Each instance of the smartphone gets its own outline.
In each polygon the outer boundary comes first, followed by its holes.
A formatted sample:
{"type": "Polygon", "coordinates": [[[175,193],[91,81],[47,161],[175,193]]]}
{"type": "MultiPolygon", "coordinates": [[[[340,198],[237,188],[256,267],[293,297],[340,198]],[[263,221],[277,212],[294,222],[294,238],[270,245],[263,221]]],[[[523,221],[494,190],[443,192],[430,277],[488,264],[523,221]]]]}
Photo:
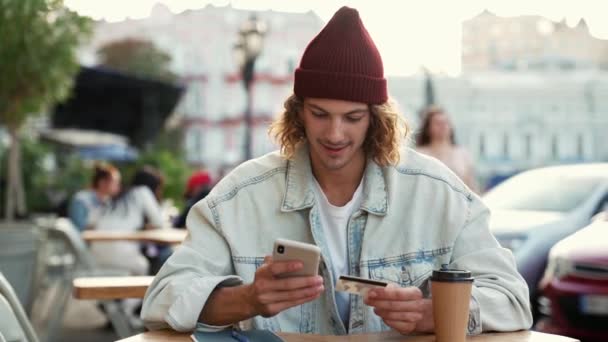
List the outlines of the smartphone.
{"type": "Polygon", "coordinates": [[[282,278],[286,277],[307,276],[314,276],[318,275],[321,251],[318,246],[306,243],[285,239],[279,239],[275,239],[273,251],[273,261],[301,261],[303,264],[303,268],[298,271],[282,274],[278,277],[282,278]]]}

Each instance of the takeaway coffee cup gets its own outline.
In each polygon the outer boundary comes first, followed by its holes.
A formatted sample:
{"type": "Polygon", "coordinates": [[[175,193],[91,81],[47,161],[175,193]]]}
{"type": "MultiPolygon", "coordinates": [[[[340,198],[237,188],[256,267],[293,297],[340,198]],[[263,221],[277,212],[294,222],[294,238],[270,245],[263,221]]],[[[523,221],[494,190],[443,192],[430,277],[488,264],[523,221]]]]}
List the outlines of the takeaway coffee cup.
{"type": "Polygon", "coordinates": [[[433,271],[431,282],[432,301],[436,340],[438,342],[464,342],[466,338],[470,302],[473,279],[471,272],[466,270],[448,269],[448,265],[442,265],[442,269],[433,271]]]}

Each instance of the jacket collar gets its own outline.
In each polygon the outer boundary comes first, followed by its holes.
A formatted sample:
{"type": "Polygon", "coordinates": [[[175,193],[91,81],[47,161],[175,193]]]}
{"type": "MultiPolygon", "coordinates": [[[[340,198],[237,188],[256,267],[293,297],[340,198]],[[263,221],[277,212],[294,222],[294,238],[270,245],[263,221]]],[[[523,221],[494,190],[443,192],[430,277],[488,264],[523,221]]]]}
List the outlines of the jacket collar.
{"type": "MultiPolygon", "coordinates": [[[[281,207],[281,211],[286,212],[296,211],[311,208],[315,203],[313,188],[313,178],[310,160],[308,144],[302,144],[297,150],[293,158],[287,161],[286,182],[286,190],[281,207]]],[[[383,169],[370,159],[369,159],[364,173],[363,198],[361,209],[371,214],[382,216],[386,215],[388,208],[388,199],[385,179],[383,169]]]]}

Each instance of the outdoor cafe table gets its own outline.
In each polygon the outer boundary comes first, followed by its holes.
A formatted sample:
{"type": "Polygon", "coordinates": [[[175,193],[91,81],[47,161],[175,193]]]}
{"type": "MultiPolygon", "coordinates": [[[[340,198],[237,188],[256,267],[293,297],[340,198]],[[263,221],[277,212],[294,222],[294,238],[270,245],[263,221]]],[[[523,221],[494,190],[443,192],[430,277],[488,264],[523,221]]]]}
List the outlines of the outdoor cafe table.
{"type": "Polygon", "coordinates": [[[143,298],[147,289],[153,280],[154,276],[122,276],[118,277],[88,277],[76,278],[73,282],[73,296],[77,299],[89,299],[100,300],[115,299],[138,298],[143,298]]]}
{"type": "MultiPolygon", "coordinates": [[[[405,337],[393,332],[388,332],[384,333],[376,333],[345,336],[327,336],[304,334],[282,333],[277,334],[287,342],[379,342],[383,341],[394,342],[402,341],[407,342],[434,342],[436,338],[432,335],[425,335],[405,337]]],[[[509,333],[490,333],[467,337],[467,341],[476,342],[574,342],[578,340],[560,336],[530,331],[521,331],[509,333]]],[[[190,333],[182,333],[166,330],[160,330],[141,333],[119,341],[122,342],[159,342],[163,341],[172,342],[191,342],[190,333]]]]}
{"type": "Polygon", "coordinates": [[[114,241],[128,241],[145,242],[169,245],[180,244],[187,237],[187,230],[183,229],[167,228],[157,229],[142,230],[130,232],[116,231],[85,230],[82,234],[82,238],[87,242],[114,241]]]}

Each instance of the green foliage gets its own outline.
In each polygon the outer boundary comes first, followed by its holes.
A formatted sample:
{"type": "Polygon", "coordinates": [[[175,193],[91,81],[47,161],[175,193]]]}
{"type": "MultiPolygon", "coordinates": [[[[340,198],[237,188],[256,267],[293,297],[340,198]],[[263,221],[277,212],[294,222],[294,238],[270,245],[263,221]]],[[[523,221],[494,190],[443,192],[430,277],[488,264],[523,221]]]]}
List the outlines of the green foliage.
{"type": "Polygon", "coordinates": [[[97,52],[100,58],[100,64],[110,68],[140,77],[172,82],[177,78],[170,70],[171,56],[165,52],[159,49],[150,41],[128,38],[122,40],[111,42],[101,47],[97,52]]]}
{"type": "Polygon", "coordinates": [[[184,204],[184,193],[187,180],[193,170],[186,162],[180,141],[183,134],[180,129],[175,129],[162,132],[157,139],[156,143],[148,148],[141,154],[139,159],[134,164],[120,169],[124,180],[131,180],[135,170],[145,165],[156,167],[163,175],[165,181],[164,186],[163,197],[167,199],[171,199],[176,206],[181,209],[184,204]]]}
{"type": "MultiPolygon", "coordinates": [[[[93,170],[75,155],[59,152],[50,146],[34,139],[23,139],[22,144],[22,168],[24,175],[24,185],[29,212],[48,212],[54,210],[59,205],[61,201],[67,198],[77,191],[89,186],[93,170]],[[57,154],[62,157],[59,163],[56,158],[57,154]]],[[[3,154],[3,163],[6,163],[7,154],[3,154]]]]}
{"type": "Polygon", "coordinates": [[[76,52],[78,47],[90,34],[92,21],[66,8],[61,0],[0,0],[0,73],[2,80],[0,84],[0,124],[15,128],[19,128],[29,114],[40,112],[50,105],[67,97],[73,84],[73,79],[79,68],[76,52]]]}

